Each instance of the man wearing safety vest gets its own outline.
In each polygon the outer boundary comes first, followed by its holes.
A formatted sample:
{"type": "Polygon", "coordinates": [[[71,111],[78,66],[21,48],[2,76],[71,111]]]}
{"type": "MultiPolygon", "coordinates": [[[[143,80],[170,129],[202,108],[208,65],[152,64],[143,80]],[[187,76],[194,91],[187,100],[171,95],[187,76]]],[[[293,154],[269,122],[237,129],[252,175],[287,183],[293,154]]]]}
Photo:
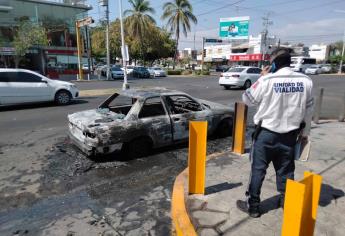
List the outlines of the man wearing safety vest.
{"type": "Polygon", "coordinates": [[[294,161],[294,149],[298,135],[301,134],[304,139],[307,139],[309,134],[313,108],[312,81],[308,76],[300,73],[294,72],[290,69],[291,57],[288,49],[279,48],[272,52],[270,59],[271,65],[264,68],[261,77],[250,88],[246,90],[242,97],[245,104],[249,106],[257,106],[257,111],[254,117],[254,121],[256,129],[253,135],[253,141],[250,158],[251,160],[251,170],[248,187],[246,193],[247,201],[238,200],[236,204],[239,209],[247,213],[252,217],[260,217],[260,195],[261,189],[266,173],[268,166],[272,161],[276,174],[276,183],[277,189],[281,194],[280,203],[283,203],[287,179],[294,179],[295,164],[294,161]]]}

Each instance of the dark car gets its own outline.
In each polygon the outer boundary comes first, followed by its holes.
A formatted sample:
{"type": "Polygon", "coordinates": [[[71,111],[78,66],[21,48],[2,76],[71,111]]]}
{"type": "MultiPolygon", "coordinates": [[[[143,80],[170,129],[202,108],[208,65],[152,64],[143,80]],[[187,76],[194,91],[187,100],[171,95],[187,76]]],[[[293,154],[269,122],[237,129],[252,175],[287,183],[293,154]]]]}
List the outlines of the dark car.
{"type": "Polygon", "coordinates": [[[134,68],[132,73],[133,77],[140,78],[150,78],[150,74],[149,70],[145,67],[136,67],[134,68]]]}
{"type": "Polygon", "coordinates": [[[122,149],[125,155],[131,158],[143,156],[147,155],[151,149],[188,141],[189,133],[189,121],[208,121],[208,134],[224,137],[232,134],[233,110],[227,106],[204,100],[194,98],[185,93],[178,91],[169,90],[162,88],[153,88],[151,89],[131,89],[116,93],[111,96],[95,109],[78,112],[68,115],[69,125],[69,133],[72,141],[77,146],[85,153],[90,156],[100,154],[110,153],[118,149],[122,149]]]}
{"type": "Polygon", "coordinates": [[[228,70],[229,68],[229,66],[225,65],[220,65],[222,66],[217,66],[216,68],[216,72],[224,72],[228,70]]]}

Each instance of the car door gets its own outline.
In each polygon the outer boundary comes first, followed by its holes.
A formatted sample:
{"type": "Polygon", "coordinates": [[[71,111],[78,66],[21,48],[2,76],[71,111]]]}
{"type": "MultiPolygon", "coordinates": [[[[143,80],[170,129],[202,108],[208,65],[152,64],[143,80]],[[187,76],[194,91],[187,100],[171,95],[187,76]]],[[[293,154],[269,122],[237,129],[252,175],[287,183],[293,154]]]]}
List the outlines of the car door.
{"type": "MultiPolygon", "coordinates": [[[[170,117],[172,125],[173,140],[176,142],[181,141],[188,139],[189,135],[189,121],[205,121],[212,122],[212,115],[211,111],[203,107],[200,103],[189,97],[185,95],[170,95],[164,97],[170,117]]],[[[210,124],[207,128],[210,129],[210,124]]]]}
{"type": "Polygon", "coordinates": [[[173,140],[172,137],[172,132],[171,121],[163,102],[161,97],[150,97],[145,100],[138,115],[139,121],[142,126],[143,124],[144,129],[148,135],[152,138],[155,145],[155,147],[163,146],[171,144],[173,140]]]}
{"type": "Polygon", "coordinates": [[[50,99],[51,95],[51,89],[46,81],[42,80],[42,77],[33,73],[21,71],[17,72],[14,72],[13,76],[11,76],[11,80],[9,82],[9,87],[13,92],[12,96],[12,100],[14,103],[35,102],[42,101],[46,101],[50,99]]]}
{"type": "Polygon", "coordinates": [[[247,77],[251,80],[251,84],[252,84],[256,81],[255,68],[248,68],[246,72],[247,73],[247,77]]]}
{"type": "Polygon", "coordinates": [[[0,72],[0,105],[10,104],[10,100],[11,94],[13,94],[14,93],[9,86],[9,79],[11,75],[11,72],[0,72]]]}

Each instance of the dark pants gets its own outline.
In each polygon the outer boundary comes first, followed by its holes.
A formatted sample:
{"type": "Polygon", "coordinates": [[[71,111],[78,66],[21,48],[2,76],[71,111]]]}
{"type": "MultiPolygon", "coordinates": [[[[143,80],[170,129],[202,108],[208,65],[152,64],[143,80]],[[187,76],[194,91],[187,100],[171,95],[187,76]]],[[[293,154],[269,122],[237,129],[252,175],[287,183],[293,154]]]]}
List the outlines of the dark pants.
{"type": "Polygon", "coordinates": [[[257,207],[260,203],[260,195],[262,184],[266,175],[266,171],[271,161],[272,161],[276,172],[276,184],[278,192],[284,195],[287,179],[294,179],[294,172],[295,168],[294,157],[294,148],[296,141],[298,130],[283,134],[273,132],[266,129],[262,129],[252,147],[251,154],[251,172],[249,185],[246,194],[248,201],[250,207],[257,207]]]}

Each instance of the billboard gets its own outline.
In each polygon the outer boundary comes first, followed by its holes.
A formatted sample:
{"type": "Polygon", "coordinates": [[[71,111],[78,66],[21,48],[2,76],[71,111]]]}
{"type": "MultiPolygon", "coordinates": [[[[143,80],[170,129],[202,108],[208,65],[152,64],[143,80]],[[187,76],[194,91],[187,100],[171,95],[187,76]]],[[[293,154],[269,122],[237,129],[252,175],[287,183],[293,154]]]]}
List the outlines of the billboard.
{"type": "Polygon", "coordinates": [[[243,17],[242,17],[220,18],[220,25],[219,30],[220,28],[219,35],[220,37],[226,39],[248,39],[249,17],[250,16],[245,16],[243,17]]]}

